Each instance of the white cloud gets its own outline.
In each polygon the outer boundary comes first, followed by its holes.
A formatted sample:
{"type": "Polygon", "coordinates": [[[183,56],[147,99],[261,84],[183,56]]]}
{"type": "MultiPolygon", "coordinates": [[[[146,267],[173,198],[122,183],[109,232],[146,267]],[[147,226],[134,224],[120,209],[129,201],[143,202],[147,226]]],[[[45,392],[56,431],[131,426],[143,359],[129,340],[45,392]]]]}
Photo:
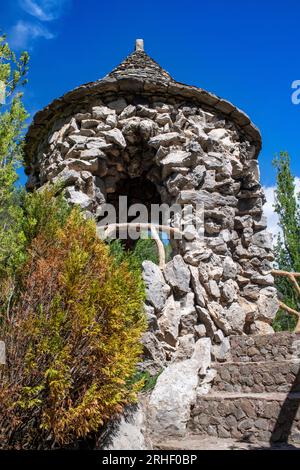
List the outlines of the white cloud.
{"type": "Polygon", "coordinates": [[[19,0],[20,5],[23,10],[27,13],[35,17],[41,21],[52,21],[60,17],[62,13],[64,8],[69,0],[19,0]]]}
{"type": "Polygon", "coordinates": [[[42,25],[38,24],[34,24],[30,22],[26,22],[21,20],[16,23],[16,24],[12,29],[10,35],[10,40],[13,47],[17,49],[26,49],[30,48],[32,40],[39,38],[51,39],[55,37],[55,35],[42,25]]]}
{"type": "MultiPolygon", "coordinates": [[[[268,230],[272,233],[274,241],[280,231],[278,224],[278,215],[274,212],[275,194],[276,187],[272,186],[270,187],[263,187],[267,201],[266,202],[263,209],[264,210],[264,214],[267,218],[268,224],[268,230]]],[[[300,178],[296,176],[295,181],[295,193],[300,193],[300,178]]]]}

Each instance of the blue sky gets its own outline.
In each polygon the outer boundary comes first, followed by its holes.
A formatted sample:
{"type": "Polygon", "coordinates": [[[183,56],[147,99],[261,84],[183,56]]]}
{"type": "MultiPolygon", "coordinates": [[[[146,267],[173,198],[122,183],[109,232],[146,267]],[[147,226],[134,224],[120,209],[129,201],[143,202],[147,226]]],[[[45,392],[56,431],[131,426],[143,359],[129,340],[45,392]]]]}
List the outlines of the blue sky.
{"type": "Polygon", "coordinates": [[[29,111],[33,114],[58,96],[83,83],[101,78],[120,62],[132,51],[135,38],[144,38],[146,51],[156,60],[178,81],[202,87],[230,101],[245,111],[260,129],[263,137],[263,149],[260,156],[261,177],[264,186],[273,186],[275,175],[271,162],[276,152],[286,150],[290,152],[293,172],[300,177],[299,159],[300,155],[300,105],[291,104],[292,82],[300,79],[299,45],[300,41],[300,1],[275,2],[270,0],[216,0],[212,1],[192,0],[110,1],[92,0],[7,0],[0,5],[1,28],[6,31],[15,48],[29,50],[31,56],[29,80],[25,94],[25,102],[29,111]]]}

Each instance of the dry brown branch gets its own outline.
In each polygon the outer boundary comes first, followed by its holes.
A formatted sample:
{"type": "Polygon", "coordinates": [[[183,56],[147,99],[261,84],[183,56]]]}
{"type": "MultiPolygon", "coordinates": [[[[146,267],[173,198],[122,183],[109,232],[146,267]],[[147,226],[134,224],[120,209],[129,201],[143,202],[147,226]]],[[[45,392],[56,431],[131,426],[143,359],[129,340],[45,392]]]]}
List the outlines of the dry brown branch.
{"type": "MultiPolygon", "coordinates": [[[[299,296],[300,296],[300,287],[296,279],[296,277],[300,277],[300,273],[291,272],[280,270],[272,270],[272,274],[275,276],[284,276],[288,278],[293,284],[299,296]]],[[[298,321],[294,331],[297,333],[300,333],[300,312],[299,312],[292,308],[288,306],[284,303],[280,301],[279,303],[280,307],[288,313],[294,315],[298,316],[298,321]]]]}
{"type": "Polygon", "coordinates": [[[289,307],[281,301],[279,301],[279,306],[288,313],[291,314],[298,316],[298,321],[295,328],[294,332],[296,333],[300,333],[300,313],[293,309],[289,307]]]}

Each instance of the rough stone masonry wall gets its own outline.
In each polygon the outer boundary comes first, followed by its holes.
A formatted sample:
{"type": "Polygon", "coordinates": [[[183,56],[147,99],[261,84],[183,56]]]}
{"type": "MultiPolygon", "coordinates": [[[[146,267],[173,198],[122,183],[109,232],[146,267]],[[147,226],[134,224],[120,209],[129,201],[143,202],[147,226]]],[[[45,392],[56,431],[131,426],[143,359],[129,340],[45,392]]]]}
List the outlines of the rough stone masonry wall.
{"type": "Polygon", "coordinates": [[[30,189],[61,180],[66,188],[66,196],[72,204],[78,204],[91,216],[98,218],[101,205],[118,193],[119,185],[129,178],[143,177],[155,184],[162,203],[175,203],[192,207],[194,222],[199,216],[195,211],[195,204],[205,203],[205,231],[203,240],[194,232],[174,245],[174,256],[163,272],[151,262],[144,262],[144,277],[147,289],[146,307],[150,329],[145,338],[145,346],[149,364],[155,362],[159,366],[171,361],[190,357],[196,340],[204,336],[211,337],[215,359],[224,360],[229,346],[226,336],[234,334],[268,332],[272,331],[270,324],[277,310],[276,292],[270,272],[272,259],[270,236],[265,231],[266,221],[262,214],[264,196],[259,181],[259,172],[255,148],[237,125],[221,114],[172,97],[167,101],[161,96],[136,97],[129,93],[123,95],[107,93],[84,102],[75,104],[55,119],[46,137],[40,141],[31,166],[31,173],[28,184],[30,189]]]}
{"type": "Polygon", "coordinates": [[[223,396],[221,400],[213,395],[208,395],[197,402],[191,413],[189,429],[191,433],[200,434],[223,438],[231,437],[235,439],[241,439],[245,441],[254,442],[258,441],[263,442],[274,441],[285,442],[289,439],[298,443],[300,439],[300,417],[299,398],[287,398],[285,402],[282,394],[270,393],[267,400],[265,396],[260,397],[260,394],[240,396],[236,397],[232,394],[228,396],[223,396]],[[281,417],[281,423],[277,421],[284,406],[285,415],[281,417]],[[209,418],[213,415],[213,419],[209,418]]]}

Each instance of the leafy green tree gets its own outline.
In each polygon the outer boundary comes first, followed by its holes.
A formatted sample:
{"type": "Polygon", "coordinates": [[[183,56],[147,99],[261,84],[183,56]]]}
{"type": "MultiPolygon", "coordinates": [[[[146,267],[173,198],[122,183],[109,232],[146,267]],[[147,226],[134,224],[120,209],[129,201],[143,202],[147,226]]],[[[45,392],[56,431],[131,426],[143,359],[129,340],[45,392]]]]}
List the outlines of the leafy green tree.
{"type": "MultiPolygon", "coordinates": [[[[274,165],[277,171],[277,188],[275,194],[275,211],[278,215],[281,232],[278,236],[275,248],[276,263],[278,269],[293,272],[300,272],[300,194],[295,194],[295,177],[292,175],[290,167],[290,158],[287,152],[281,152],[279,156],[274,161],[274,165]]],[[[284,302],[290,307],[298,311],[300,310],[300,300],[290,281],[286,278],[282,277],[276,277],[276,286],[284,302]]],[[[294,329],[297,319],[295,317],[280,310],[275,318],[274,325],[275,330],[290,330],[294,329]]]]}
{"type": "Polygon", "coordinates": [[[0,105],[0,277],[4,274],[3,271],[9,270],[13,273],[16,264],[22,261],[24,252],[23,248],[24,240],[24,235],[22,229],[22,210],[18,201],[20,197],[19,191],[16,189],[15,184],[18,178],[16,171],[22,160],[23,145],[22,140],[26,119],[28,116],[22,102],[22,94],[18,90],[27,82],[26,77],[28,69],[29,55],[24,51],[18,59],[15,54],[10,48],[6,40],[5,36],[0,36],[0,81],[1,89],[5,91],[5,99],[0,105]]]}

